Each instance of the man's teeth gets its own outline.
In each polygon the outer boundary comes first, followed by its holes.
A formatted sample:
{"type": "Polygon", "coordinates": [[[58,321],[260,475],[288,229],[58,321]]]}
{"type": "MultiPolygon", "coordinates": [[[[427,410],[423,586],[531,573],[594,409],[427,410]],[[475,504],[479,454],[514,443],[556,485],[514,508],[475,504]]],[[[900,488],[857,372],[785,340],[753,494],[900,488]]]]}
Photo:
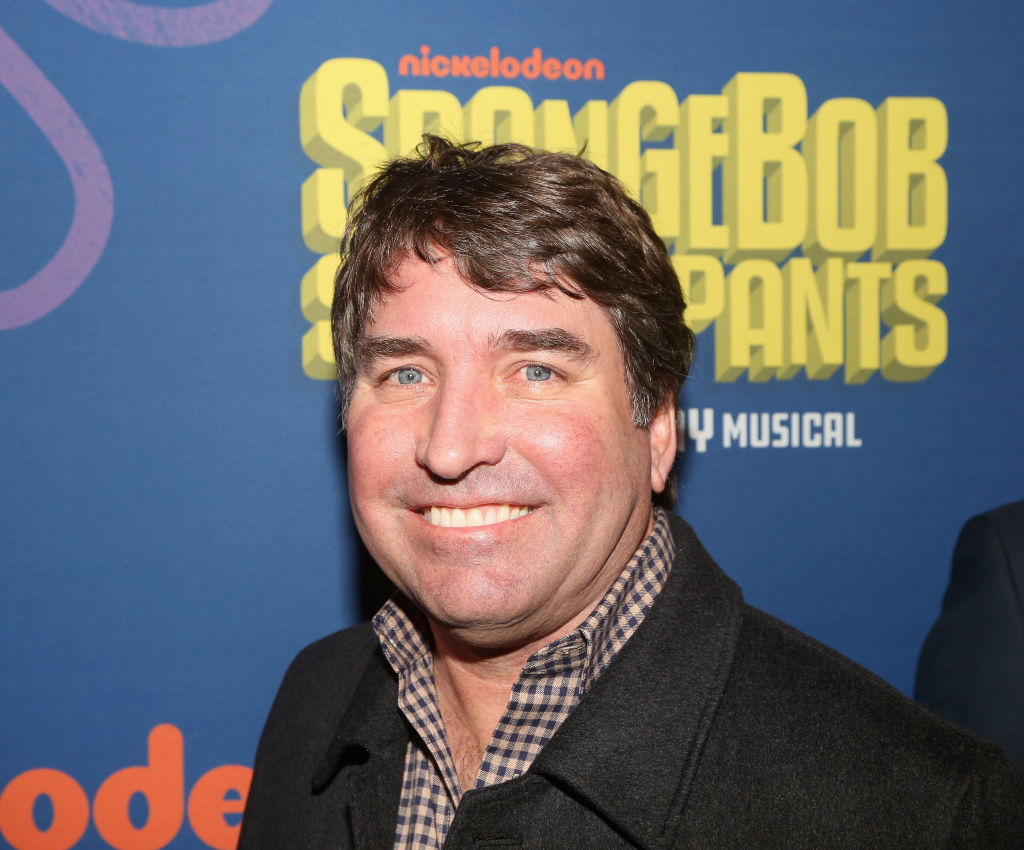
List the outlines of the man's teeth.
{"type": "Polygon", "coordinates": [[[485,505],[467,509],[432,506],[423,510],[423,516],[433,525],[447,527],[474,527],[488,525],[524,516],[532,511],[532,507],[503,504],[501,505],[485,505]]]}

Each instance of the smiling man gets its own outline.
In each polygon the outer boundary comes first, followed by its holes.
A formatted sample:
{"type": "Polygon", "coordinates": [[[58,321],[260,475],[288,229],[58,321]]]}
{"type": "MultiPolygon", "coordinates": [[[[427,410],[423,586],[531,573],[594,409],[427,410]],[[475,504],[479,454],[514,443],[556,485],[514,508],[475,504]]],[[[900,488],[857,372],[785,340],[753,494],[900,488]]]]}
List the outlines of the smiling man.
{"type": "Polygon", "coordinates": [[[855,664],[742,602],[741,592],[712,562],[686,523],[654,504],[672,503],[676,399],[689,367],[693,343],[670,259],[645,213],[609,175],[577,156],[536,152],[519,146],[459,146],[428,136],[417,156],[392,162],[370,183],[354,207],[342,249],[333,312],[353,517],[369,552],[398,590],[372,621],[327,638],[301,652],[285,677],[261,740],[239,848],[1016,847],[1024,828],[1021,783],[999,752],[932,717],[855,664]]]}

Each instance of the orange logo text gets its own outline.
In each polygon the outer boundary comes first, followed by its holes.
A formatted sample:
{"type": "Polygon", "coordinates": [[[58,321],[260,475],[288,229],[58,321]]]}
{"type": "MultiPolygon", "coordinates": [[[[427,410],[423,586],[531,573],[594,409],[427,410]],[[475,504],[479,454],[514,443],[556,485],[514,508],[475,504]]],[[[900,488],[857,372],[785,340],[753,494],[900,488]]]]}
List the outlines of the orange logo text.
{"type": "MultiPolygon", "coordinates": [[[[240,829],[240,821],[253,770],[242,765],[223,765],[210,770],[199,778],[186,798],[184,778],[184,741],[181,731],[172,724],[160,724],[148,735],[148,757],[146,765],[125,767],[112,774],[98,788],[91,806],[91,817],[98,833],[109,846],[121,850],[158,850],[168,846],[179,833],[186,815],[192,830],[202,842],[216,850],[235,850],[240,829]],[[149,808],[144,825],[136,827],[128,810],[133,796],[142,794],[149,808]]],[[[36,768],[15,776],[0,794],[0,834],[17,850],[70,850],[83,836],[90,821],[90,804],[84,788],[68,774],[51,768],[36,768]],[[49,798],[53,816],[46,828],[39,828],[34,811],[40,796],[49,798]]]]}
{"type": "Polygon", "coordinates": [[[560,59],[553,57],[544,57],[541,48],[535,47],[529,56],[521,59],[513,56],[502,56],[497,46],[492,46],[488,55],[432,55],[430,46],[425,44],[420,47],[420,55],[406,54],[399,60],[399,75],[446,77],[500,78],[513,79],[521,76],[530,80],[542,77],[549,80],[567,79],[572,80],[604,80],[605,68],[602,61],[592,58],[584,61],[576,58],[560,59]]]}

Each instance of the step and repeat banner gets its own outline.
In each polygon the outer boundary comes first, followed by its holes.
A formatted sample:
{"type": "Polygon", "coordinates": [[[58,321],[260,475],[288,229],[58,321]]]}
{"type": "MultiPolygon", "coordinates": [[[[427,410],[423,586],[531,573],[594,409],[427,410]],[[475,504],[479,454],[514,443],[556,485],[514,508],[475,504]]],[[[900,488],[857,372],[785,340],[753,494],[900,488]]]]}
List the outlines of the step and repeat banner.
{"type": "Polygon", "coordinates": [[[1022,323],[1022,6],[999,2],[653,2],[629,6],[606,1],[519,4],[356,2],[352,0],[16,0],[0,7],[0,627],[4,694],[0,725],[0,843],[20,850],[233,848],[259,731],[284,668],[304,643],[368,616],[385,591],[357,542],[348,516],[344,447],[338,433],[327,316],[345,200],[385,157],[410,151],[423,131],[578,151],[618,176],[646,206],[673,252],[699,341],[697,366],[680,399],[681,512],[752,602],[844,652],[909,694],[919,648],[938,610],[958,529],[971,514],[1024,497],[1022,323]]]}

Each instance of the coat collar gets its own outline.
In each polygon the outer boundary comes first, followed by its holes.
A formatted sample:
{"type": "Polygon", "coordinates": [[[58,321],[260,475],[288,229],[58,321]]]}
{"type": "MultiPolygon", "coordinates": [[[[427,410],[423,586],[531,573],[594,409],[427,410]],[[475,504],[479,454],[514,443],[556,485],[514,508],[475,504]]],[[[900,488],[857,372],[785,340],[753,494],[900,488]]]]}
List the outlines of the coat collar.
{"type": "Polygon", "coordinates": [[[670,846],[680,821],[702,748],[715,715],[736,650],[743,613],[742,595],[738,587],[715,565],[685,521],[671,517],[678,552],[668,581],[644,622],[536,760],[530,771],[551,778],[572,790],[642,847],[670,846]]]}
{"type": "MultiPolygon", "coordinates": [[[[393,823],[399,806],[406,749],[409,738],[404,719],[397,706],[397,686],[395,678],[378,645],[373,653],[348,706],[313,776],[311,791],[316,796],[323,796],[326,806],[333,808],[344,805],[347,810],[347,818],[342,818],[340,809],[328,821],[336,826],[346,820],[351,834],[325,836],[318,847],[355,847],[365,850],[389,850],[393,845],[393,833],[380,826],[393,823]]],[[[353,659],[339,659],[340,663],[349,663],[353,659]]]]}
{"type": "MultiPolygon", "coordinates": [[[[529,772],[556,780],[643,847],[669,846],[679,824],[702,748],[720,701],[736,649],[744,609],[740,589],[714,564],[687,523],[673,515],[670,519],[678,551],[668,581],[643,623],[534,762],[529,772]]],[[[373,796],[359,792],[360,805],[353,799],[352,812],[371,826],[378,815],[393,815],[397,808],[408,730],[397,706],[397,682],[381,652],[377,649],[315,774],[312,792],[319,794],[330,786],[345,767],[354,767],[352,788],[376,789],[373,796]]]]}
{"type": "Polygon", "coordinates": [[[379,647],[374,648],[373,654],[358,684],[350,702],[314,774],[311,791],[318,795],[331,784],[342,769],[349,766],[366,764],[373,756],[408,742],[408,735],[405,724],[397,705],[397,682],[379,647]]]}

